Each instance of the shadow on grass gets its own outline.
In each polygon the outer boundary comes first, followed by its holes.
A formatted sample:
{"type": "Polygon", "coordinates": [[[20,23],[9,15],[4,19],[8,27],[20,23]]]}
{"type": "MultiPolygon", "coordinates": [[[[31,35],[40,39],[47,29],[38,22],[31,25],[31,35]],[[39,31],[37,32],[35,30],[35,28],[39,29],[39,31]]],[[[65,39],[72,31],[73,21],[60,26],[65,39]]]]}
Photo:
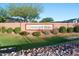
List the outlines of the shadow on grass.
{"type": "Polygon", "coordinates": [[[24,40],[29,43],[26,44],[16,45],[7,46],[1,47],[0,48],[2,48],[15,47],[17,51],[24,49],[29,49],[41,47],[45,46],[54,45],[58,45],[62,43],[62,44],[70,41],[65,39],[66,38],[60,37],[53,37],[42,39],[38,38],[38,37],[35,39],[33,39],[39,41],[37,42],[32,42],[31,39],[27,38],[29,39],[27,41],[26,37],[24,37],[24,40]],[[41,41],[40,42],[40,40],[41,40],[41,41]]]}

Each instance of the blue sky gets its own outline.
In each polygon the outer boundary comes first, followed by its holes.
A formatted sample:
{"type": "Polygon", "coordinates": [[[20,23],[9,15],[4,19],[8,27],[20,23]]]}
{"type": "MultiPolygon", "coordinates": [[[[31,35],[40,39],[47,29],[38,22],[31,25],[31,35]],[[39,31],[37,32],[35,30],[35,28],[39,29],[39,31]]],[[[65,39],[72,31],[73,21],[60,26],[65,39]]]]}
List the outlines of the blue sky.
{"type": "MultiPolygon", "coordinates": [[[[69,4],[65,3],[67,4],[62,3],[64,4],[61,3],[57,4],[59,3],[55,4],[57,3],[51,3],[47,4],[49,3],[45,3],[43,4],[39,4],[43,7],[43,11],[40,15],[41,18],[40,19],[47,17],[51,17],[56,21],[69,20],[67,19],[78,18],[79,16],[79,4],[75,3],[76,4],[71,4],[71,3],[69,4]]],[[[8,4],[0,4],[0,6],[5,8],[8,4]]]]}
{"type": "Polygon", "coordinates": [[[39,16],[44,17],[51,17],[58,21],[67,20],[72,18],[76,18],[79,17],[79,4],[56,4],[52,3],[54,4],[43,4],[44,8],[44,12],[39,16]]]}

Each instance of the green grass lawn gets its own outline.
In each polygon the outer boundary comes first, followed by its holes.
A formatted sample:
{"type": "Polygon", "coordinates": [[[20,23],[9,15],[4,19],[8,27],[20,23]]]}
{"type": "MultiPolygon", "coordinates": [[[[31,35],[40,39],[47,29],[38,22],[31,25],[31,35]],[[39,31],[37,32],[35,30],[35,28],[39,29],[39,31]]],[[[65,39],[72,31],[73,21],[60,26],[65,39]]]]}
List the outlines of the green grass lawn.
{"type": "Polygon", "coordinates": [[[59,37],[57,36],[49,38],[43,39],[42,39],[38,37],[31,38],[25,37],[19,35],[5,34],[0,34],[0,48],[7,47],[16,47],[18,49],[26,49],[31,48],[42,47],[43,46],[54,45],[62,43],[68,42],[70,41],[63,38],[64,37],[59,37]]]}

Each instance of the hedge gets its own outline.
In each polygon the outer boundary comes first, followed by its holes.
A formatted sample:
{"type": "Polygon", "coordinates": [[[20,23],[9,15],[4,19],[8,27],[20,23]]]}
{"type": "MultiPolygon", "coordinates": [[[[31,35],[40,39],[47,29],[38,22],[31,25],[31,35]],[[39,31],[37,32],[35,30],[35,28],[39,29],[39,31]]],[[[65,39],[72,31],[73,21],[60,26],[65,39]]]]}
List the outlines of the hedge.
{"type": "Polygon", "coordinates": [[[19,33],[20,35],[25,36],[31,33],[24,31],[23,31],[19,33]]]}
{"type": "Polygon", "coordinates": [[[6,28],[4,27],[2,27],[1,30],[2,33],[5,33],[6,32],[6,28]]]}
{"type": "Polygon", "coordinates": [[[7,31],[7,33],[12,33],[13,31],[13,29],[12,28],[8,28],[7,31]]]}
{"type": "Polygon", "coordinates": [[[59,32],[62,33],[68,32],[67,31],[66,27],[62,26],[59,28],[59,32]]]}
{"type": "Polygon", "coordinates": [[[47,31],[42,31],[43,34],[48,35],[49,35],[49,32],[47,31]]]}
{"type": "Polygon", "coordinates": [[[67,30],[68,33],[73,32],[73,28],[72,27],[68,27],[67,30]]]}
{"type": "Polygon", "coordinates": [[[55,29],[49,31],[53,34],[58,34],[59,32],[59,30],[55,28],[55,29]]]}
{"type": "Polygon", "coordinates": [[[41,35],[41,33],[39,32],[33,32],[32,34],[33,36],[37,36],[37,37],[41,35]]]}
{"type": "Polygon", "coordinates": [[[16,27],[14,30],[14,32],[17,33],[15,34],[20,33],[21,29],[20,27],[16,27]]]}
{"type": "Polygon", "coordinates": [[[75,26],[74,28],[74,32],[79,32],[79,26],[75,26]]]}

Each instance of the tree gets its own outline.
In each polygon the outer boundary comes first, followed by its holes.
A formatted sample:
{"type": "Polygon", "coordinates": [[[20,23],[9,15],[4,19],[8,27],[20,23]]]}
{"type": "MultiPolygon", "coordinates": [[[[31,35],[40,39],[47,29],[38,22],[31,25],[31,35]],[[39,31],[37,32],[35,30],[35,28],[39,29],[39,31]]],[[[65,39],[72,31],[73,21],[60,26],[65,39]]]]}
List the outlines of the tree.
{"type": "Polygon", "coordinates": [[[54,21],[53,18],[49,17],[45,17],[47,18],[43,18],[40,22],[53,22],[54,21]]]}
{"type": "Polygon", "coordinates": [[[5,17],[1,16],[0,17],[0,23],[3,22],[7,21],[6,20],[5,17]]]}
{"type": "Polygon", "coordinates": [[[24,18],[24,21],[32,22],[34,19],[38,19],[39,17],[39,13],[40,15],[41,9],[40,8],[32,5],[19,5],[19,6],[15,4],[16,5],[10,5],[10,8],[9,6],[8,11],[12,18],[12,16],[19,16],[24,18]]]}
{"type": "Polygon", "coordinates": [[[8,16],[8,14],[7,9],[1,8],[0,9],[0,16],[7,18],[8,16]]]}
{"type": "Polygon", "coordinates": [[[0,22],[5,22],[7,20],[8,14],[6,10],[2,8],[0,8],[0,22]]]}

